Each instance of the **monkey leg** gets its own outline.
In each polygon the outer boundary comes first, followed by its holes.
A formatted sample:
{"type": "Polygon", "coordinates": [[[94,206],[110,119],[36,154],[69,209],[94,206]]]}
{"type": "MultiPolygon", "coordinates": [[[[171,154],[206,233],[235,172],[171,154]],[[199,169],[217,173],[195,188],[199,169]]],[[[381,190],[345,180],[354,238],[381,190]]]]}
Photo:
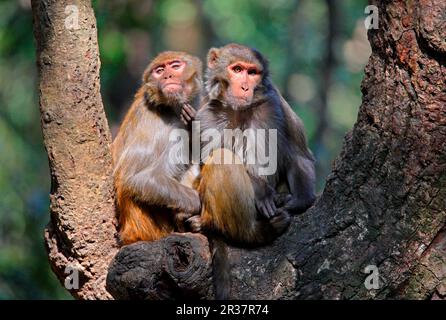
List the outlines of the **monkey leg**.
{"type": "MultiPolygon", "coordinates": [[[[226,149],[216,149],[211,155],[204,165],[201,171],[201,178],[198,189],[202,203],[201,220],[201,227],[205,230],[214,230],[221,234],[227,239],[236,243],[256,245],[270,241],[275,238],[277,232],[272,224],[272,220],[259,219],[255,203],[255,192],[250,178],[244,166],[238,157],[230,151],[226,149]],[[232,159],[232,164],[225,164],[224,159],[232,159]]],[[[283,220],[288,220],[279,217],[275,217],[276,221],[283,225],[283,220]]]]}
{"type": "MultiPolygon", "coordinates": [[[[180,182],[183,185],[190,188],[197,189],[199,181],[200,171],[199,165],[194,164],[185,172],[180,182]]],[[[175,230],[177,232],[184,232],[191,231],[195,232],[195,229],[190,230],[190,223],[185,222],[195,214],[183,212],[174,212],[175,230]]],[[[201,214],[198,211],[196,214],[197,215],[201,214]]]]}
{"type": "Polygon", "coordinates": [[[139,241],[154,241],[166,236],[174,231],[174,225],[171,212],[164,212],[168,209],[156,208],[154,207],[150,208],[140,204],[127,197],[121,197],[118,205],[119,209],[120,238],[123,245],[129,244],[139,241]]]}

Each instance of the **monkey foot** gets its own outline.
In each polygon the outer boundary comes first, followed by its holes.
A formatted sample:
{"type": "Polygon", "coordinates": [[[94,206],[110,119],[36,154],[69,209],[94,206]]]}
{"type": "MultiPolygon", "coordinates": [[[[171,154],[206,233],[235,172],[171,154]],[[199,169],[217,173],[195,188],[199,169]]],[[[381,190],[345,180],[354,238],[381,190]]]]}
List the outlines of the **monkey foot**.
{"type": "Polygon", "coordinates": [[[194,215],[186,220],[187,224],[188,224],[191,231],[197,233],[201,232],[202,220],[200,215],[194,215]]]}
{"type": "Polygon", "coordinates": [[[279,214],[272,218],[270,220],[271,225],[273,226],[277,234],[279,235],[285,232],[288,227],[289,226],[291,221],[290,216],[287,211],[279,209],[278,210],[279,214]]]}

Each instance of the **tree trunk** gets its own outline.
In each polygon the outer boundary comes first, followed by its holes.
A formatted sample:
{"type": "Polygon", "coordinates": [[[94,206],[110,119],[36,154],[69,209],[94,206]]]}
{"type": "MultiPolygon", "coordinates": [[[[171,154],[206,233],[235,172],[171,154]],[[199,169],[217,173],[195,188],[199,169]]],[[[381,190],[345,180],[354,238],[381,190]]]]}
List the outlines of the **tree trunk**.
{"type": "Polygon", "coordinates": [[[67,276],[73,276],[72,281],[79,279],[79,287],[73,282],[74,289],[70,291],[75,297],[83,299],[107,299],[112,297],[105,289],[105,281],[108,264],[117,251],[114,202],[110,146],[111,138],[100,94],[99,70],[100,64],[98,50],[96,22],[90,1],[75,1],[75,8],[72,1],[51,0],[34,0],[32,4],[35,37],[37,46],[37,65],[39,73],[39,79],[41,122],[45,146],[48,153],[51,175],[51,186],[50,203],[51,219],[45,231],[45,240],[51,266],[64,285],[67,276]],[[67,20],[78,9],[78,21],[67,20]]]}
{"type": "Polygon", "coordinates": [[[322,195],[310,210],[295,218],[288,233],[276,241],[274,246],[256,251],[236,249],[232,250],[233,278],[233,298],[292,299],[322,298],[326,299],[405,298],[423,299],[433,297],[446,297],[446,238],[444,229],[446,217],[446,39],[446,2],[442,0],[388,1],[374,1],[379,9],[379,29],[368,31],[373,52],[365,71],[365,78],[362,84],[363,100],[354,129],[346,136],[342,151],[335,163],[322,195]],[[376,265],[379,273],[378,289],[367,289],[364,283],[367,275],[364,271],[368,265],[376,265]]]}
{"type": "MultiPolygon", "coordinates": [[[[355,127],[346,137],[342,151],[335,163],[324,190],[315,205],[305,213],[294,218],[289,230],[270,246],[254,250],[230,248],[232,270],[232,299],[290,299],[445,298],[446,294],[446,44],[446,2],[442,0],[392,1],[372,1],[379,9],[379,28],[368,32],[373,51],[362,84],[363,100],[355,127]],[[369,276],[365,271],[370,266],[375,266],[380,278],[372,289],[364,283],[369,276]]],[[[66,1],[34,0],[33,5],[38,67],[40,74],[40,100],[44,138],[49,156],[52,178],[51,203],[51,221],[46,232],[50,261],[56,273],[63,281],[65,266],[74,264],[81,273],[80,289],[72,293],[79,298],[136,298],[208,298],[212,297],[210,256],[206,239],[201,235],[174,234],[157,242],[132,244],[121,249],[108,269],[107,292],[104,285],[108,264],[117,251],[111,172],[110,136],[99,92],[99,64],[94,16],[89,1],[78,1],[80,30],[67,30],[64,26],[66,1]]]]}

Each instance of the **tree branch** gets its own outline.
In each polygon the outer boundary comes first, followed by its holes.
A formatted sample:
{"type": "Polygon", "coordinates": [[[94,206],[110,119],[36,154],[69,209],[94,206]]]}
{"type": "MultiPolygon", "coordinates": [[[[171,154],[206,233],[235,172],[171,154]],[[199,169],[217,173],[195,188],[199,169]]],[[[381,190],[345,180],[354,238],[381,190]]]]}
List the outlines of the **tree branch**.
{"type": "Polygon", "coordinates": [[[110,146],[111,138],[100,94],[99,69],[100,64],[98,51],[96,22],[90,1],[76,1],[79,28],[67,28],[66,20],[73,11],[65,10],[73,1],[47,0],[33,0],[32,5],[35,37],[37,46],[37,63],[39,78],[41,124],[51,172],[51,190],[50,199],[51,220],[45,232],[45,239],[51,266],[63,284],[66,276],[65,269],[69,265],[79,276],[79,288],[70,291],[75,297],[85,299],[106,299],[111,297],[105,289],[105,281],[108,264],[117,251],[114,202],[110,146]]]}
{"type": "Polygon", "coordinates": [[[206,237],[198,234],[173,234],[155,242],[139,242],[123,247],[119,252],[111,264],[107,279],[107,287],[115,299],[152,299],[156,300],[169,299],[213,299],[211,257],[206,237]]]}
{"type": "MultiPolygon", "coordinates": [[[[445,75],[446,31],[443,27],[446,4],[443,0],[393,1],[373,1],[379,8],[379,29],[368,31],[373,50],[362,85],[363,100],[355,126],[345,139],[342,151],[336,161],[323,193],[314,206],[304,214],[295,217],[289,230],[270,246],[254,250],[231,248],[230,257],[232,268],[232,298],[241,299],[350,298],[444,298],[446,285],[444,228],[446,219],[446,89],[445,75]],[[364,284],[365,277],[364,268],[370,265],[378,266],[379,273],[379,289],[367,289],[364,284]]],[[[65,266],[73,266],[80,274],[80,288],[71,292],[76,298],[89,299],[119,298],[123,299],[212,298],[210,258],[207,240],[201,235],[175,234],[156,242],[134,244],[122,248],[112,262],[117,250],[115,212],[113,197],[112,168],[109,146],[111,139],[99,92],[99,62],[95,21],[90,1],[76,1],[79,11],[79,30],[66,29],[65,22],[67,1],[36,0],[32,1],[40,83],[40,103],[44,141],[48,152],[52,179],[51,202],[51,220],[45,235],[51,266],[63,282],[65,266]],[[108,271],[107,290],[104,282],[108,271]]]]}

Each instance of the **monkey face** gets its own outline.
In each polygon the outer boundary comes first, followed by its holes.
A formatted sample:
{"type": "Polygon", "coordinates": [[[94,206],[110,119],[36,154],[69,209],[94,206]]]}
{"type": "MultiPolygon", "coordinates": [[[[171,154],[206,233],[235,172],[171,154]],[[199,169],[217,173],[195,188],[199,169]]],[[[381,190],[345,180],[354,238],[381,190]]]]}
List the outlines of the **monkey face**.
{"type": "Polygon", "coordinates": [[[161,105],[177,109],[185,103],[190,103],[200,92],[202,85],[202,76],[201,78],[202,68],[201,61],[195,57],[183,52],[170,51],[166,51],[161,53],[149,64],[144,72],[142,79],[146,98],[149,103],[154,106],[159,106],[161,105]]]}
{"type": "Polygon", "coordinates": [[[157,65],[152,71],[153,78],[157,80],[159,89],[165,96],[175,95],[183,90],[183,75],[186,67],[186,63],[181,60],[175,60],[171,61],[167,61],[157,65]]]}
{"type": "Polygon", "coordinates": [[[257,86],[261,80],[261,73],[256,64],[247,63],[242,61],[237,61],[227,66],[227,70],[229,83],[226,99],[234,106],[246,106],[251,104],[254,96],[254,91],[257,86]]]}
{"type": "Polygon", "coordinates": [[[250,106],[254,103],[263,99],[261,87],[264,81],[268,77],[267,62],[257,50],[236,44],[230,44],[220,48],[211,48],[208,53],[207,65],[208,63],[206,88],[210,99],[216,99],[236,110],[244,109],[250,106]]]}

